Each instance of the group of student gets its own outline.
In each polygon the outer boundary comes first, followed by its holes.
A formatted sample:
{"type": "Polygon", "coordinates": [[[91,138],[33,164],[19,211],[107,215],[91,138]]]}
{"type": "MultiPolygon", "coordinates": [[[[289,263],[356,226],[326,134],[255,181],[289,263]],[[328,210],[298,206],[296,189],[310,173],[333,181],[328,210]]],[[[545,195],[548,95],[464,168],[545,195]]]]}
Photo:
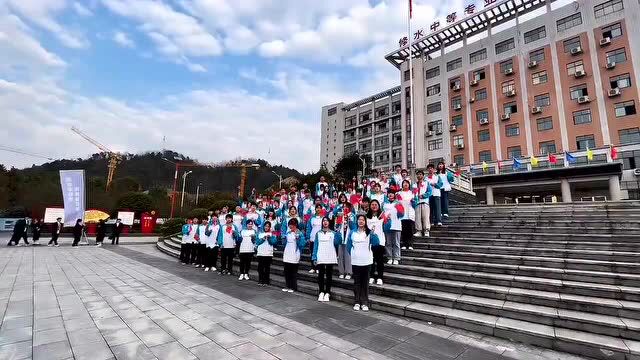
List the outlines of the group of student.
{"type": "Polygon", "coordinates": [[[231,211],[226,207],[209,213],[205,219],[190,219],[182,226],[181,264],[192,264],[207,271],[218,271],[222,274],[232,274],[234,257],[239,256],[239,281],[248,280],[252,261],[256,254],[259,286],[270,285],[271,265],[275,250],[281,250],[284,270],[285,286],[282,290],[291,293],[297,291],[297,277],[301,256],[305,249],[309,249],[312,264],[309,273],[318,273],[318,301],[325,302],[330,300],[333,273],[335,266],[340,279],[354,279],[355,310],[368,311],[369,284],[383,285],[385,265],[398,265],[401,260],[401,250],[413,250],[413,236],[428,236],[432,226],[442,226],[443,218],[448,218],[448,195],[455,180],[454,174],[446,169],[443,162],[436,166],[428,165],[426,176],[423,171],[416,171],[416,180],[412,181],[407,171],[398,166],[388,179],[374,171],[371,177],[360,182],[328,184],[323,176],[312,190],[304,183],[299,191],[294,185],[288,192],[284,189],[270,196],[259,196],[253,201],[241,204],[231,211]],[[216,268],[220,256],[220,268],[216,268]]]}

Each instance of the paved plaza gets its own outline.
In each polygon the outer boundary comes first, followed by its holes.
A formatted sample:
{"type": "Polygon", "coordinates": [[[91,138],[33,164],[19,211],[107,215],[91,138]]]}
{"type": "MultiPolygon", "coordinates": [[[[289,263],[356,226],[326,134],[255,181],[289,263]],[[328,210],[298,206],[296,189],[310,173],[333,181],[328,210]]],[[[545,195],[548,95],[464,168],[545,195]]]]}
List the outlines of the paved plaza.
{"type": "Polygon", "coordinates": [[[337,303],[319,303],[310,297],[298,294],[286,294],[276,288],[260,288],[253,281],[239,283],[236,278],[203,272],[177,263],[173,258],[161,254],[151,245],[94,246],[49,248],[45,247],[0,247],[0,359],[87,359],[92,360],[115,359],[297,359],[457,359],[461,360],[522,359],[579,359],[572,356],[466,332],[372,312],[366,314],[353,312],[348,305],[337,303]]]}

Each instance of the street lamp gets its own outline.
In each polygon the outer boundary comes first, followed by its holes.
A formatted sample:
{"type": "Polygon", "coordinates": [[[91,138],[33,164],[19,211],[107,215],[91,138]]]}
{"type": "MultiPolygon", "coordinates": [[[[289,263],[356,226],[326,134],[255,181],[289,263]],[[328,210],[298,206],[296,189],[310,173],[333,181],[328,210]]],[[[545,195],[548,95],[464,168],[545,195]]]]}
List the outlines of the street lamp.
{"type": "Polygon", "coordinates": [[[182,176],[183,182],[182,186],[181,205],[181,213],[183,208],[184,202],[185,188],[186,180],[187,176],[193,172],[194,171],[186,171],[182,176]]]}
{"type": "Polygon", "coordinates": [[[278,190],[282,189],[282,183],[283,177],[274,171],[272,170],[271,172],[276,175],[279,179],[279,188],[278,190]]]}
{"type": "Polygon", "coordinates": [[[366,168],[366,159],[360,154],[358,154],[359,159],[361,160],[363,165],[362,170],[362,177],[364,180],[366,168]]]}

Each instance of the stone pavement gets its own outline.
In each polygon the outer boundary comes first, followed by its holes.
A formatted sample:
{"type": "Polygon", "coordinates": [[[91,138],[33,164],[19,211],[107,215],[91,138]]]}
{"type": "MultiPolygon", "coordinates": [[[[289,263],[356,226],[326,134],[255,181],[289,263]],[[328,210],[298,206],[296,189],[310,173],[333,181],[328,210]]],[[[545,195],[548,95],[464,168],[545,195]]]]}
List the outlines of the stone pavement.
{"type": "MultiPolygon", "coordinates": [[[[130,236],[122,235],[119,240],[119,245],[148,244],[154,244],[158,241],[158,236],[130,236]]],[[[6,245],[11,237],[11,232],[2,232],[0,235],[0,246],[6,245]]],[[[60,245],[66,244],[70,245],[73,241],[73,238],[67,234],[65,234],[57,240],[60,245]]],[[[51,240],[50,236],[46,236],[40,238],[38,246],[46,245],[51,240]]],[[[88,241],[90,245],[95,245],[95,236],[89,236],[88,241]]],[[[111,245],[111,240],[105,237],[104,246],[111,245]]],[[[28,240],[31,244],[33,239],[29,236],[28,240]]],[[[20,240],[20,244],[24,245],[24,241],[20,240]]],[[[82,240],[80,245],[84,245],[83,240],[82,240]]]]}
{"type": "Polygon", "coordinates": [[[495,339],[373,312],[366,314],[353,312],[346,305],[318,303],[309,297],[297,294],[286,294],[275,288],[260,288],[253,282],[239,283],[235,278],[204,272],[179,264],[172,258],[162,255],[151,245],[61,248],[36,247],[0,247],[0,359],[172,359],[366,359],[516,359],[579,359],[572,356],[495,339]]]}

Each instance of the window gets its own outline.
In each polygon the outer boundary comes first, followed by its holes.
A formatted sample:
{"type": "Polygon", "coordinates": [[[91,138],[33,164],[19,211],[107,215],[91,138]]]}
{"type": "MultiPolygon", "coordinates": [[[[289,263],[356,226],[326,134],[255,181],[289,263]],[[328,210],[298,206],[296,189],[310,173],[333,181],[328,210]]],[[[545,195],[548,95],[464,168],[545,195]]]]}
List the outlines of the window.
{"type": "Polygon", "coordinates": [[[533,74],[532,75],[532,81],[533,85],[536,85],[546,83],[548,80],[548,76],[546,70],[544,71],[537,72],[533,74]]]}
{"type": "Polygon", "coordinates": [[[520,125],[516,124],[505,125],[505,135],[508,137],[512,137],[519,136],[520,132],[519,131],[519,126],[520,125]]]}
{"type": "Polygon", "coordinates": [[[367,111],[364,113],[360,114],[360,122],[361,124],[367,122],[371,120],[371,111],[367,111]]]}
{"type": "Polygon", "coordinates": [[[561,19],[556,21],[557,27],[557,31],[560,32],[582,24],[582,20],[581,13],[579,12],[561,19]]]}
{"type": "Polygon", "coordinates": [[[518,109],[517,108],[517,104],[514,100],[514,102],[505,103],[503,106],[504,112],[504,114],[512,114],[517,113],[518,109]]]}
{"type": "Polygon", "coordinates": [[[575,125],[585,124],[590,123],[592,122],[591,111],[590,109],[586,109],[579,111],[573,112],[573,121],[575,125]]]}
{"type": "Polygon", "coordinates": [[[453,143],[454,147],[464,147],[464,139],[463,135],[456,135],[454,136],[453,137],[453,143]]]}
{"type": "Polygon", "coordinates": [[[451,89],[458,88],[461,86],[461,82],[460,78],[455,78],[450,81],[450,87],[451,89]]]}
{"type": "Polygon", "coordinates": [[[452,71],[454,70],[462,67],[462,58],[458,58],[448,62],[446,66],[447,66],[447,71],[452,71]]]}
{"type": "Polygon", "coordinates": [[[584,67],[583,60],[577,60],[579,61],[572,62],[567,64],[566,69],[567,67],[567,74],[570,76],[574,76],[576,71],[580,71],[584,72],[585,71],[584,67]]]}
{"type": "Polygon", "coordinates": [[[431,79],[436,77],[440,75],[440,68],[438,67],[433,67],[435,68],[427,69],[425,73],[426,79],[431,79]]]}
{"type": "Polygon", "coordinates": [[[385,117],[389,115],[389,109],[388,105],[382,105],[384,106],[377,107],[375,110],[375,115],[376,119],[379,118],[385,117]]]}
{"type": "Polygon", "coordinates": [[[636,150],[634,151],[625,151],[621,152],[621,154],[620,158],[622,159],[623,163],[623,169],[626,169],[624,170],[639,168],[640,166],[640,150],[636,150]]]}
{"type": "Polygon", "coordinates": [[[472,80],[476,80],[478,81],[482,80],[486,78],[485,70],[483,69],[479,69],[481,70],[477,70],[472,73],[472,80]]]}
{"type": "Polygon", "coordinates": [[[594,6],[594,13],[596,18],[598,18],[620,11],[624,9],[623,2],[622,0],[610,0],[603,3],[594,6]]]}
{"type": "Polygon", "coordinates": [[[626,73],[628,74],[624,74],[610,78],[610,84],[612,89],[618,88],[621,89],[626,88],[631,86],[630,74],[626,73]]]}
{"type": "Polygon", "coordinates": [[[515,84],[514,80],[510,80],[502,83],[502,92],[503,94],[507,94],[508,92],[516,90],[515,89],[515,84]]]}
{"type": "Polygon", "coordinates": [[[575,100],[583,96],[588,96],[587,84],[582,84],[570,88],[570,98],[571,100],[575,100]]]}
{"type": "Polygon", "coordinates": [[[349,155],[355,152],[356,152],[356,144],[352,144],[344,146],[344,153],[345,155],[349,155]]]}
{"type": "Polygon", "coordinates": [[[389,137],[387,136],[383,136],[385,137],[379,137],[375,138],[375,142],[374,142],[376,151],[377,150],[387,148],[389,147],[389,137]]]}
{"type": "Polygon", "coordinates": [[[393,130],[397,130],[401,128],[401,118],[399,117],[397,117],[392,119],[392,128],[393,130]]]}
{"type": "Polygon", "coordinates": [[[530,52],[529,56],[529,60],[531,61],[535,61],[538,63],[539,63],[545,60],[545,54],[544,49],[540,49],[530,52]]]}
{"type": "Polygon", "coordinates": [[[540,27],[524,33],[524,40],[525,44],[541,39],[546,37],[546,29],[544,26],[540,27]]]}
{"type": "Polygon", "coordinates": [[[400,149],[395,149],[393,150],[392,151],[392,160],[394,163],[397,162],[401,162],[402,158],[402,150],[400,149]]]}
{"type": "Polygon", "coordinates": [[[345,127],[355,126],[356,124],[356,116],[354,115],[352,116],[348,116],[350,117],[345,118],[345,127]]]}
{"type": "Polygon", "coordinates": [[[385,164],[389,162],[389,154],[388,152],[384,152],[382,153],[376,153],[374,159],[376,165],[381,165],[385,164]]]}
{"type": "Polygon", "coordinates": [[[410,70],[405,70],[404,73],[404,81],[409,81],[410,79],[411,74],[410,70]]]}
{"type": "Polygon", "coordinates": [[[544,142],[540,142],[539,145],[540,150],[540,154],[544,155],[547,154],[553,154],[557,152],[556,148],[555,141],[546,141],[544,142]]]}
{"type": "Polygon", "coordinates": [[[479,61],[483,60],[487,58],[487,53],[486,49],[482,49],[470,54],[470,63],[472,64],[479,61]]]}
{"type": "Polygon", "coordinates": [[[595,142],[594,135],[590,134],[592,135],[576,136],[576,141],[577,149],[580,150],[584,150],[591,149],[595,148],[595,142]]]}
{"type": "Polygon", "coordinates": [[[490,162],[492,159],[490,150],[485,150],[487,151],[483,151],[479,152],[479,161],[482,162],[490,162]]]}
{"type": "Polygon", "coordinates": [[[388,121],[383,121],[375,124],[375,130],[376,134],[384,132],[387,132],[389,129],[388,125],[388,121]]]}
{"type": "Polygon", "coordinates": [[[462,115],[457,115],[459,116],[454,116],[451,120],[451,124],[456,125],[456,127],[460,127],[463,126],[463,119],[462,115]]]}
{"type": "Polygon", "coordinates": [[[352,141],[356,139],[356,130],[354,129],[355,130],[345,131],[344,134],[344,142],[347,142],[352,141]]]}
{"type": "Polygon", "coordinates": [[[500,63],[500,69],[503,74],[507,72],[509,70],[513,70],[513,61],[510,59],[511,60],[507,60],[500,63]]]}
{"type": "Polygon", "coordinates": [[[519,158],[522,156],[521,147],[519,146],[516,146],[512,147],[508,147],[507,149],[507,153],[508,159],[512,159],[519,158]]]}
{"type": "Polygon", "coordinates": [[[359,151],[362,152],[366,152],[371,151],[372,147],[372,143],[371,140],[367,140],[369,141],[360,142],[359,145],[359,151]]]}
{"type": "Polygon", "coordinates": [[[636,127],[636,128],[623,129],[618,131],[619,132],[620,144],[640,143],[640,129],[636,127]]]}
{"type": "Polygon", "coordinates": [[[504,41],[500,42],[495,45],[495,51],[496,55],[505,52],[514,48],[515,48],[515,42],[513,38],[511,38],[504,41]]]}
{"type": "Polygon", "coordinates": [[[427,105],[427,114],[433,113],[441,111],[441,102],[438,101],[427,105]]]}
{"type": "Polygon", "coordinates": [[[337,107],[332,107],[334,108],[329,108],[327,112],[328,117],[329,116],[332,116],[336,114],[337,112],[337,107]]]}
{"type": "Polygon", "coordinates": [[[602,30],[602,38],[608,38],[613,39],[621,36],[622,34],[622,30],[621,25],[620,23],[616,23],[611,25],[603,27],[602,30]]]}
{"type": "Polygon", "coordinates": [[[427,126],[427,130],[429,131],[433,131],[436,133],[442,133],[442,120],[437,120],[439,121],[433,121],[428,123],[427,126]]]}
{"type": "Polygon", "coordinates": [[[456,97],[451,99],[452,109],[460,109],[462,105],[462,100],[460,96],[458,96],[456,97]]]}
{"type": "Polygon", "coordinates": [[[372,127],[370,126],[365,126],[367,127],[363,127],[359,128],[359,136],[362,137],[370,136],[372,133],[372,127]]]}
{"type": "Polygon", "coordinates": [[[580,38],[579,36],[563,41],[563,44],[564,52],[567,53],[571,52],[574,49],[581,47],[581,43],[580,38]]]}
{"type": "Polygon", "coordinates": [[[427,87],[427,96],[431,96],[435,95],[440,94],[440,84],[438,84],[431,86],[427,87]]]}
{"type": "Polygon", "coordinates": [[[392,146],[401,146],[402,141],[402,137],[401,133],[393,133],[392,136],[392,146]]]}
{"type": "Polygon", "coordinates": [[[453,162],[458,166],[464,166],[464,155],[455,155],[453,158],[453,162]]]}
{"type": "Polygon", "coordinates": [[[431,151],[442,149],[443,145],[443,139],[435,139],[437,140],[432,140],[428,141],[428,150],[431,151]]]}
{"type": "Polygon", "coordinates": [[[481,130],[477,132],[478,140],[478,142],[485,142],[490,140],[490,131],[488,130],[481,130]]]}
{"type": "Polygon", "coordinates": [[[625,62],[627,58],[626,57],[626,53],[624,48],[620,48],[613,51],[609,52],[606,53],[606,57],[607,63],[615,63],[617,64],[625,62]]]}
{"type": "Polygon", "coordinates": [[[392,104],[392,114],[399,114],[401,111],[401,105],[400,101],[394,101],[392,104]]]}
{"type": "Polygon", "coordinates": [[[550,105],[550,96],[547,92],[546,94],[543,94],[535,96],[534,99],[535,106],[540,107],[545,107],[550,105]]]}
{"type": "Polygon", "coordinates": [[[487,108],[482,110],[478,110],[476,113],[476,118],[479,122],[482,119],[488,119],[489,117],[487,108]]]}
{"type": "Polygon", "coordinates": [[[486,88],[485,88],[475,91],[474,95],[475,101],[478,101],[487,99],[487,92],[486,88]]]}
{"type": "Polygon", "coordinates": [[[625,101],[627,102],[616,103],[615,106],[615,113],[616,117],[622,117],[636,114],[636,110],[634,101],[625,101]]]}
{"type": "Polygon", "coordinates": [[[550,130],[553,129],[553,122],[551,117],[544,117],[546,118],[541,118],[536,120],[537,124],[537,130],[541,132],[542,131],[550,130]]]}

